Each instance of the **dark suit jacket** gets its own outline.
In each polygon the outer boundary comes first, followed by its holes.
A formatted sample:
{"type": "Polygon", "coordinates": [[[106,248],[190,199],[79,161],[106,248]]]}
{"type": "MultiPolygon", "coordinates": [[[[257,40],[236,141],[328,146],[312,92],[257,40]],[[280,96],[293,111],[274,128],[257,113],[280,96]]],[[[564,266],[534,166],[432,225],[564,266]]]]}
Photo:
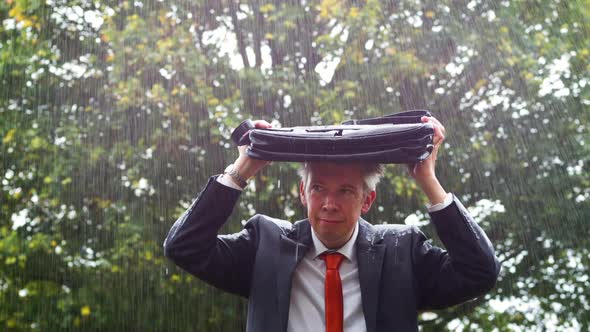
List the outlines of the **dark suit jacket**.
{"type": "MultiPolygon", "coordinates": [[[[417,315],[419,310],[445,308],[484,294],[495,285],[500,266],[488,239],[458,200],[454,199],[451,205],[430,215],[440,238],[448,251],[433,246],[416,227],[403,225],[382,225],[374,226],[363,220],[359,219],[359,232],[356,244],[363,311],[368,331],[417,331],[417,315]]],[[[286,331],[287,327],[292,277],[294,270],[312,243],[310,224],[307,219],[293,223],[258,214],[252,217],[241,232],[229,235],[217,235],[219,230],[229,217],[240,195],[239,191],[220,184],[212,177],[204,189],[190,207],[175,223],[164,242],[165,255],[186,271],[220,289],[248,298],[248,312],[247,331],[265,332],[286,331]]]]}

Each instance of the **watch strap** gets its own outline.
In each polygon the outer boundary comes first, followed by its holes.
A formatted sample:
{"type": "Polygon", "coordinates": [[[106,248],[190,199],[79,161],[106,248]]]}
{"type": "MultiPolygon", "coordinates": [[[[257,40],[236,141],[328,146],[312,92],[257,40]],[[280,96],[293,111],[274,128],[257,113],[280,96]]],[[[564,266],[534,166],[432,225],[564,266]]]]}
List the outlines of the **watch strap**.
{"type": "Polygon", "coordinates": [[[247,186],[247,182],[239,173],[235,168],[233,164],[232,164],[228,166],[224,172],[224,174],[226,174],[231,177],[234,182],[242,188],[244,188],[247,186]]]}

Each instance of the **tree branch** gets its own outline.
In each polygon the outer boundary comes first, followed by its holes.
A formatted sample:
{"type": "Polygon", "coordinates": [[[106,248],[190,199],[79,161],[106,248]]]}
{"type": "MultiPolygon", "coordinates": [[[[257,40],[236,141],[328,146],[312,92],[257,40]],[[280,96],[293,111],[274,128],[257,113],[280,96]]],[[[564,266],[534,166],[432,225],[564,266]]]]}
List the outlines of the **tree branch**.
{"type": "Polygon", "coordinates": [[[234,28],[235,33],[239,52],[242,58],[244,65],[246,68],[250,67],[250,63],[249,63],[246,51],[246,46],[238,19],[237,14],[237,9],[239,5],[235,3],[235,0],[228,0],[229,6],[230,14],[234,28]]]}

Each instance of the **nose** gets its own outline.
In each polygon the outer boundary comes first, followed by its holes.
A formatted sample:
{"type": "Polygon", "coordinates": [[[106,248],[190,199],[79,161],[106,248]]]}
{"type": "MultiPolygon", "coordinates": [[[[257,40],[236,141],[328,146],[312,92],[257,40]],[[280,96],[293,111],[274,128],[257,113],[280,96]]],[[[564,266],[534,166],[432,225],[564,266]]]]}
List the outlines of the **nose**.
{"type": "Polygon", "coordinates": [[[322,210],[327,211],[337,211],[338,209],[338,204],[337,199],[334,194],[330,193],[324,197],[324,198],[322,206],[322,210]]]}

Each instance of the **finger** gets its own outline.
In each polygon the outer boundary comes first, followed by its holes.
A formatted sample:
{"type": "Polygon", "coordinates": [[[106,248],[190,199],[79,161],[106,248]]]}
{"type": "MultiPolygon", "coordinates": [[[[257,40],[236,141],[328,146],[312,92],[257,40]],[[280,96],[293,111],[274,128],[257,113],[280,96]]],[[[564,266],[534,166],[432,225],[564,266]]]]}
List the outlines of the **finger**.
{"type": "MultiPolygon", "coordinates": [[[[433,144],[437,145],[441,143],[445,138],[445,134],[444,127],[443,127],[435,122],[436,121],[431,121],[431,122],[433,125],[434,134],[435,134],[433,138],[433,144]]],[[[431,118],[432,119],[436,120],[437,119],[431,118]]]]}
{"type": "Polygon", "coordinates": [[[439,127],[441,130],[443,137],[446,133],[446,129],[445,128],[439,120],[434,117],[429,117],[423,116],[420,120],[424,123],[429,123],[429,122],[433,124],[433,127],[439,127]]]}
{"type": "Polygon", "coordinates": [[[441,128],[435,125],[433,128],[434,132],[433,143],[435,146],[439,145],[445,138],[444,133],[443,133],[441,128]]]}
{"type": "Polygon", "coordinates": [[[244,155],[248,155],[247,154],[248,145],[241,145],[243,146],[238,146],[238,151],[240,156],[244,155]]]}
{"type": "Polygon", "coordinates": [[[255,128],[262,128],[262,129],[266,128],[270,128],[273,126],[270,123],[264,120],[256,120],[252,122],[254,124],[255,128]]]}
{"type": "Polygon", "coordinates": [[[435,136],[433,138],[433,144],[436,148],[437,147],[442,144],[443,140],[444,142],[445,137],[441,135],[436,135],[435,133],[435,136]]]}
{"type": "Polygon", "coordinates": [[[441,130],[443,135],[447,134],[446,133],[446,129],[439,120],[434,117],[430,117],[430,122],[431,122],[435,125],[439,127],[440,127],[441,130]]]}

